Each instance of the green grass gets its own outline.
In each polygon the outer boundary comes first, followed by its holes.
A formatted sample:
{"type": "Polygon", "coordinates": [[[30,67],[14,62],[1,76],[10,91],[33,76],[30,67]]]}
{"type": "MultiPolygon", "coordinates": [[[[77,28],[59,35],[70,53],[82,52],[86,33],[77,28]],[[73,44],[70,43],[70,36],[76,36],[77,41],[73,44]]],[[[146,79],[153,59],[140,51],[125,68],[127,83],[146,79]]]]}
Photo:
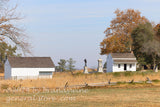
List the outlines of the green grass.
{"type": "Polygon", "coordinates": [[[156,79],[155,79],[153,80],[151,81],[153,82],[157,82],[155,83],[160,82],[160,80],[156,79]]]}
{"type": "Polygon", "coordinates": [[[126,84],[126,82],[124,82],[119,81],[118,80],[117,85],[123,84],[126,84]]]}
{"type": "Polygon", "coordinates": [[[125,77],[129,76],[133,76],[135,73],[136,72],[127,71],[125,72],[114,72],[112,73],[114,77],[127,76],[125,77]]]}
{"type": "MultiPolygon", "coordinates": [[[[133,71],[119,72],[109,72],[105,74],[108,75],[113,75],[115,77],[121,77],[122,76],[129,77],[137,75],[143,75],[141,76],[151,75],[155,75],[158,73],[154,72],[152,71],[154,70],[148,70],[143,72],[141,71],[137,71],[131,72],[133,71]]],[[[74,73],[74,76],[86,75],[86,74],[81,73],[82,72],[77,72],[79,73],[74,73]]],[[[102,74],[103,73],[95,72],[94,75],[98,75],[97,76],[102,74]]],[[[87,74],[88,75],[93,75],[93,73],[89,74],[87,74]]]]}
{"type": "Polygon", "coordinates": [[[122,73],[120,72],[114,72],[113,75],[115,77],[120,77],[122,73]]]}
{"type": "Polygon", "coordinates": [[[125,76],[125,77],[139,75],[145,76],[148,75],[153,75],[158,74],[152,71],[153,70],[149,70],[144,72],[140,71],[136,71],[132,72],[133,71],[119,72],[108,73],[105,75],[113,75],[115,77],[125,76]]]}

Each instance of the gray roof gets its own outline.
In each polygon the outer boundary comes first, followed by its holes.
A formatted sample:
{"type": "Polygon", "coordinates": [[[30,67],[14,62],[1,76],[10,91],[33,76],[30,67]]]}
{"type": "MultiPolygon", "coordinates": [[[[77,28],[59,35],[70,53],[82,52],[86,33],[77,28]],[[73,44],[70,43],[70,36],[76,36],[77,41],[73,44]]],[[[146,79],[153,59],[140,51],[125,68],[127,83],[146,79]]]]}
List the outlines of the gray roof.
{"type": "Polygon", "coordinates": [[[53,62],[50,57],[8,57],[8,60],[12,68],[54,68],[55,66],[53,62]]]}
{"type": "Polygon", "coordinates": [[[114,63],[137,63],[136,57],[135,57],[133,53],[111,53],[111,55],[113,59],[114,63]]]}
{"type": "Polygon", "coordinates": [[[134,60],[114,60],[114,63],[136,63],[138,61],[134,60]]]}
{"type": "Polygon", "coordinates": [[[114,58],[135,58],[134,54],[132,53],[111,53],[113,59],[114,58]]]}

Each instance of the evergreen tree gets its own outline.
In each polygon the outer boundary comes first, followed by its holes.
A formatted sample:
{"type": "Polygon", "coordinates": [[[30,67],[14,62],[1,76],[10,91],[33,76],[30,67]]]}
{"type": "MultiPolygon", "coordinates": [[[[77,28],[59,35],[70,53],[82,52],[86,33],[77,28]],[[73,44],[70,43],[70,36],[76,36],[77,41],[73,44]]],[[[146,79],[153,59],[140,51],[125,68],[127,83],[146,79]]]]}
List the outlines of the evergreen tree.
{"type": "Polygon", "coordinates": [[[68,65],[68,69],[73,75],[73,72],[75,65],[73,65],[77,62],[75,61],[71,58],[70,57],[68,61],[67,59],[68,65]]]}
{"type": "Polygon", "coordinates": [[[59,70],[62,72],[66,71],[66,60],[64,59],[60,59],[60,62],[58,62],[59,66],[59,70]]]}

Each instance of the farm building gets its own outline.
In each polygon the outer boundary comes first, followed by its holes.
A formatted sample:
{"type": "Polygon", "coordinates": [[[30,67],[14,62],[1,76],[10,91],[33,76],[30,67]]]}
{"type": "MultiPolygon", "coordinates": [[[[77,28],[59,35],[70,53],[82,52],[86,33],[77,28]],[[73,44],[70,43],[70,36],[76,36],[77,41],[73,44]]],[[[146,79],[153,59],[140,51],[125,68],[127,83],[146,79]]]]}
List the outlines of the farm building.
{"type": "Polygon", "coordinates": [[[137,62],[136,58],[133,53],[112,53],[108,55],[107,56],[107,62],[106,66],[107,68],[107,72],[117,72],[132,71],[136,71],[136,66],[137,62]]]}
{"type": "Polygon", "coordinates": [[[42,78],[52,78],[52,75],[55,70],[55,67],[53,62],[50,57],[8,57],[5,63],[4,71],[5,79],[25,79],[42,78]]]}

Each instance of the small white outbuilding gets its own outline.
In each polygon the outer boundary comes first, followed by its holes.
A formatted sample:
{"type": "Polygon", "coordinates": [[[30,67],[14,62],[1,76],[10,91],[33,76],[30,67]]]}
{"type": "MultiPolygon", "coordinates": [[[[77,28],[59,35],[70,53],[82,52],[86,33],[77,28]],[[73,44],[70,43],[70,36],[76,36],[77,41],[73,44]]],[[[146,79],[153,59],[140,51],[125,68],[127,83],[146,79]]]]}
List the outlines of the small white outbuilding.
{"type": "Polygon", "coordinates": [[[136,66],[137,62],[136,58],[133,53],[111,53],[107,55],[107,65],[106,63],[107,72],[119,72],[132,71],[136,71],[136,66]]]}
{"type": "Polygon", "coordinates": [[[53,73],[55,70],[55,66],[51,58],[49,57],[8,57],[5,63],[4,70],[5,79],[26,79],[47,78],[52,78],[53,73]]]}

